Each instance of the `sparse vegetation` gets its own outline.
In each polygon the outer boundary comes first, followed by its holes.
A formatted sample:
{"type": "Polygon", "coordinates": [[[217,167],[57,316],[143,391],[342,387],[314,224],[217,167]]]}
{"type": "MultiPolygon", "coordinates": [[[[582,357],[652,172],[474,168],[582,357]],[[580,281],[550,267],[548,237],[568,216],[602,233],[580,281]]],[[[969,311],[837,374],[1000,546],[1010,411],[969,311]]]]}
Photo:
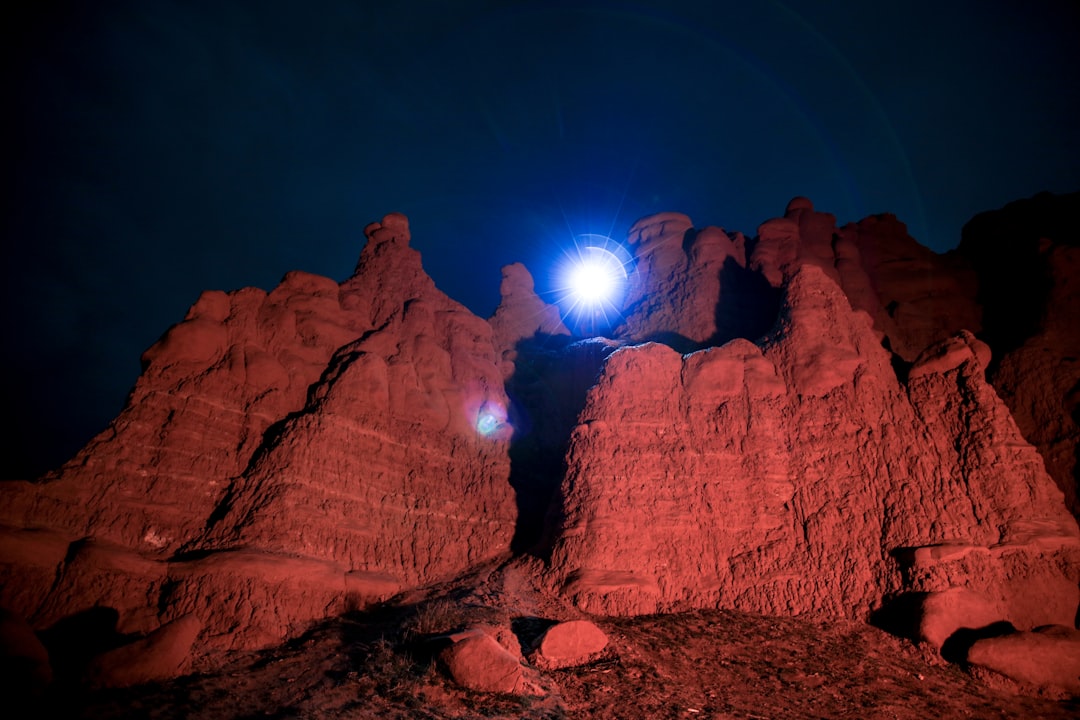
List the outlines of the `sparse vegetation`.
{"type": "Polygon", "coordinates": [[[420,673],[417,665],[409,654],[395,647],[393,643],[385,638],[380,638],[369,646],[366,656],[358,668],[360,684],[369,688],[380,695],[388,697],[399,695],[416,683],[420,673]]]}
{"type": "Polygon", "coordinates": [[[483,623],[497,624],[506,620],[496,609],[473,603],[458,601],[450,597],[444,597],[425,602],[417,606],[416,612],[402,624],[402,637],[407,642],[413,642],[436,635],[449,633],[461,630],[470,625],[483,623]]]}

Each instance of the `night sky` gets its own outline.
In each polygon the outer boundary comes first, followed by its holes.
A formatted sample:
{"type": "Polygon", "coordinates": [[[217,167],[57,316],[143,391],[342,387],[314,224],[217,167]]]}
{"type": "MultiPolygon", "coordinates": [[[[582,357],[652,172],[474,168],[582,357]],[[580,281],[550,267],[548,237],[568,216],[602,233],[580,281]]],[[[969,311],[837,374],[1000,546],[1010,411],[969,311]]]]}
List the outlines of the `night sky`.
{"type": "Polygon", "coordinates": [[[962,226],[973,214],[1037,192],[1080,190],[1080,11],[1076,2],[823,2],[351,2],[39,1],[4,21],[3,40],[5,159],[3,417],[2,477],[32,477],[64,461],[117,414],[139,371],[140,353],[181,317],[203,289],[272,288],[284,273],[295,268],[343,279],[352,271],[367,223],[395,210],[406,213],[426,268],[440,288],[486,318],[496,307],[501,265],[523,260],[546,291],[554,261],[577,233],[600,232],[621,239],[634,219],[664,209],[686,212],[696,223],[751,233],[798,194],[845,223],[886,210],[899,216],[916,238],[940,252],[957,244],[962,226]]]}

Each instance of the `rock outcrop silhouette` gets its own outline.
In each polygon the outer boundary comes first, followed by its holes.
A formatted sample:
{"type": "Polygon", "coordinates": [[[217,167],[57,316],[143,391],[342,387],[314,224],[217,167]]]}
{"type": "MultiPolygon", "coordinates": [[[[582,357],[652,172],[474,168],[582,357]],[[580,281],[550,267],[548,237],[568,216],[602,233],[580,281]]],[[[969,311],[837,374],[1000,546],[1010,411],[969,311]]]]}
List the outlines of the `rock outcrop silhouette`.
{"type": "Polygon", "coordinates": [[[978,301],[984,306],[986,340],[995,348],[996,360],[990,367],[990,380],[1009,407],[1026,439],[1038,448],[1052,477],[1062,490],[1074,515],[1080,517],[1080,333],[1080,290],[1076,284],[1080,273],[1080,193],[1057,196],[1046,193],[976,216],[964,228],[958,252],[969,258],[979,277],[978,301]]]}

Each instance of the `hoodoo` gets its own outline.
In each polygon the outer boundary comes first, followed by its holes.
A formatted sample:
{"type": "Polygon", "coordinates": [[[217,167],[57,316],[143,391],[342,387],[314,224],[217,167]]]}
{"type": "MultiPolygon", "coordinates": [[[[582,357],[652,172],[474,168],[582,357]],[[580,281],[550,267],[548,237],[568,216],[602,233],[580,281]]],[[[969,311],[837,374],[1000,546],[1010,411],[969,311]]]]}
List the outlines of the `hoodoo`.
{"type": "MultiPolygon", "coordinates": [[[[486,321],[442,293],[424,271],[402,214],[370,224],[355,272],[344,282],[292,271],[272,290],[208,291],[143,357],[143,372],[119,416],[68,463],[37,481],[0,486],[0,603],[14,623],[24,618],[62,658],[72,627],[99,626],[99,646],[79,648],[87,678],[106,685],[169,677],[224,650],[262,648],[298,634],[315,621],[515,560],[516,581],[500,590],[516,608],[526,583],[573,618],[723,609],[771,615],[816,614],[876,623],[930,645],[950,659],[978,658],[1007,675],[1011,647],[1073,648],[1080,591],[1080,531],[1076,523],[1077,367],[1076,235],[1068,223],[1050,224],[1024,240],[1018,272],[1030,290],[1015,313],[999,301],[1004,275],[993,228],[1011,218],[1064,217],[1077,195],[1039,198],[972,222],[959,251],[940,256],[919,245],[893,215],[877,215],[843,227],[802,197],[750,238],[670,212],[641,219],[629,230],[624,298],[607,337],[575,337],[520,263],[504,268],[499,309],[486,321]],[[1004,627],[1014,632],[990,643],[980,629],[1004,627]]],[[[484,625],[483,640],[508,668],[532,676],[509,629],[484,625]]],[[[592,642],[572,660],[582,663],[605,648],[606,636],[594,626],[592,642]]],[[[571,662],[543,644],[530,652],[554,668],[571,662]]]]}

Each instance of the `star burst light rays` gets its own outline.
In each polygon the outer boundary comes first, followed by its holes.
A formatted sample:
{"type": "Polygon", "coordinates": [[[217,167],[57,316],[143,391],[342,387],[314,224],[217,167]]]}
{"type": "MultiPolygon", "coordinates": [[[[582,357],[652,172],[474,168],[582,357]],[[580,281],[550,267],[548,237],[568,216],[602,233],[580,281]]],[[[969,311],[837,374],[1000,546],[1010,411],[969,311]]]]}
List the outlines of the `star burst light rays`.
{"type": "Polygon", "coordinates": [[[608,236],[592,233],[576,236],[574,247],[567,252],[559,264],[556,291],[558,302],[564,313],[564,321],[576,331],[588,334],[596,334],[614,326],[621,316],[622,303],[626,296],[631,277],[632,261],[625,249],[608,236]]]}

